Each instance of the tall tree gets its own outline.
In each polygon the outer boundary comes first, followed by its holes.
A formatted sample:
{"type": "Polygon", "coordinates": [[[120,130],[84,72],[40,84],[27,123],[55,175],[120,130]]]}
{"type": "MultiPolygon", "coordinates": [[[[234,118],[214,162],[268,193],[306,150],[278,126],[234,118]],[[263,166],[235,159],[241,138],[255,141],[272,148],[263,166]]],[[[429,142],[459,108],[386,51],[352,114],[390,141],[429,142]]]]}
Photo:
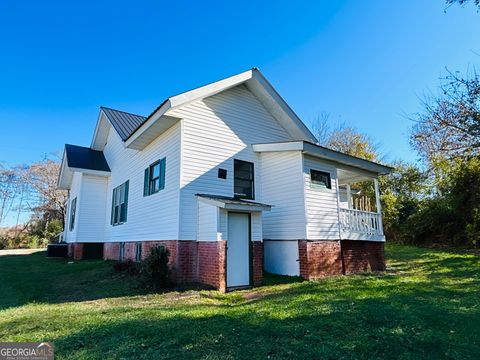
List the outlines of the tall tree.
{"type": "Polygon", "coordinates": [[[41,214],[48,214],[57,213],[59,218],[64,219],[66,209],[67,191],[58,189],[57,186],[57,181],[60,169],[60,162],[48,159],[40,162],[35,163],[29,166],[24,175],[23,180],[31,189],[33,196],[33,200],[31,204],[31,210],[41,214]]]}
{"type": "Polygon", "coordinates": [[[18,190],[18,179],[14,170],[7,168],[0,164],[0,225],[4,222],[7,216],[13,208],[15,200],[18,190]]]}
{"type": "Polygon", "coordinates": [[[478,156],[480,152],[480,78],[474,70],[469,76],[463,76],[450,72],[440,86],[441,92],[440,96],[433,96],[423,101],[423,111],[416,114],[412,118],[416,123],[412,130],[411,141],[412,145],[419,153],[425,159],[431,164],[440,158],[449,160],[459,157],[478,156]]]}

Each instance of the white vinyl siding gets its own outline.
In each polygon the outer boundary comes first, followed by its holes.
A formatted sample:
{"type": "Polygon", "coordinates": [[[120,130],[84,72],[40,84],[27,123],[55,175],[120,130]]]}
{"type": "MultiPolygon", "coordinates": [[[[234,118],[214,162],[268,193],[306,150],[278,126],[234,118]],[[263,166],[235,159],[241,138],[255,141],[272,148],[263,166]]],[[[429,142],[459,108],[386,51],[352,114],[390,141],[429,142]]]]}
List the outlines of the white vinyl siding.
{"type": "Polygon", "coordinates": [[[309,156],[304,156],[305,200],[307,227],[307,239],[314,240],[337,240],[340,238],[339,229],[338,206],[337,195],[337,171],[336,167],[309,156]],[[314,187],[311,183],[310,174],[311,169],[329,173],[331,178],[331,189],[314,187]]]}
{"type": "Polygon", "coordinates": [[[112,204],[112,192],[114,188],[129,180],[128,215],[128,221],[121,226],[110,226],[111,205],[106,209],[105,234],[106,241],[178,240],[178,207],[181,130],[180,124],[175,124],[141,151],[134,150],[125,148],[115,129],[111,128],[108,137],[107,144],[104,150],[105,157],[111,169],[111,175],[108,182],[107,198],[106,203],[112,204]],[[166,158],[165,181],[165,188],[157,193],[143,197],[145,169],[158,160],[166,158]]]}
{"type": "Polygon", "coordinates": [[[198,241],[217,241],[217,233],[219,225],[218,222],[219,215],[218,214],[219,208],[213,205],[200,201],[198,201],[198,241]]]}
{"type": "MultiPolygon", "coordinates": [[[[205,193],[228,196],[233,196],[233,160],[238,159],[254,163],[255,185],[255,201],[262,201],[260,182],[260,156],[252,151],[252,144],[270,142],[292,140],[288,134],[246,87],[242,85],[200,101],[196,101],[174,110],[169,114],[183,119],[182,148],[182,164],[180,206],[181,210],[180,219],[180,239],[193,240],[197,238],[197,208],[195,193],[205,193]],[[218,168],[227,169],[227,179],[218,179],[218,168]]],[[[167,169],[169,163],[167,158],[167,169]]]]}
{"type": "Polygon", "coordinates": [[[272,211],[263,213],[263,237],[266,239],[283,240],[297,240],[306,238],[306,231],[305,210],[303,181],[302,154],[300,151],[291,151],[289,152],[282,152],[262,153],[261,183],[262,185],[263,202],[272,206],[272,211]]]}
{"type": "Polygon", "coordinates": [[[104,224],[109,222],[110,217],[106,218],[105,215],[107,192],[107,178],[87,175],[82,175],[82,194],[79,205],[79,210],[77,218],[78,229],[77,234],[77,242],[102,242],[104,238],[104,224]]]}
{"type": "MultiPolygon", "coordinates": [[[[228,211],[222,208],[203,202],[199,199],[198,204],[198,241],[228,240],[228,211]]],[[[262,230],[262,212],[251,212],[251,241],[263,241],[262,230]]]]}

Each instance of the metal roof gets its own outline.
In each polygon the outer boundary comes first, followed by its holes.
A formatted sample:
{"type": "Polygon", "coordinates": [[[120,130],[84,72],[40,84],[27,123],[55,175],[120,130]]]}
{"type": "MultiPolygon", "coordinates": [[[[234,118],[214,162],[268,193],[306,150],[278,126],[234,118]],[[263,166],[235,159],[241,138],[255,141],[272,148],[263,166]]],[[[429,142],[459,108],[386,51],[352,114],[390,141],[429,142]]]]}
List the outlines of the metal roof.
{"type": "Polygon", "coordinates": [[[95,150],[89,148],[66,144],[65,147],[66,156],[68,167],[73,168],[85,169],[110,172],[110,168],[104,156],[103,152],[95,150]]]}
{"type": "Polygon", "coordinates": [[[271,205],[269,205],[252,201],[219,195],[203,194],[200,193],[195,196],[206,199],[225,204],[228,209],[228,205],[241,206],[245,208],[258,209],[270,210],[271,205]]]}
{"type": "Polygon", "coordinates": [[[111,123],[123,141],[127,140],[146,120],[147,118],[143,116],[138,115],[104,107],[101,107],[102,110],[108,118],[111,123]]]}

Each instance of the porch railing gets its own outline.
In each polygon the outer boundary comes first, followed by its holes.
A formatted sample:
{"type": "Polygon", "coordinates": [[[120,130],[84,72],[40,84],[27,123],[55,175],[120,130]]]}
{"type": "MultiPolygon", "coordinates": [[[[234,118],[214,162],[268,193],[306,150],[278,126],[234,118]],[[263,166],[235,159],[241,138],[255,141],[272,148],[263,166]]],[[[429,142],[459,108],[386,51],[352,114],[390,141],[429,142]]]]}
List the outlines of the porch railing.
{"type": "Polygon", "coordinates": [[[359,233],[371,235],[383,235],[382,227],[380,222],[381,220],[380,214],[372,212],[358,210],[352,209],[348,209],[340,208],[340,227],[342,231],[354,232],[359,233]]]}

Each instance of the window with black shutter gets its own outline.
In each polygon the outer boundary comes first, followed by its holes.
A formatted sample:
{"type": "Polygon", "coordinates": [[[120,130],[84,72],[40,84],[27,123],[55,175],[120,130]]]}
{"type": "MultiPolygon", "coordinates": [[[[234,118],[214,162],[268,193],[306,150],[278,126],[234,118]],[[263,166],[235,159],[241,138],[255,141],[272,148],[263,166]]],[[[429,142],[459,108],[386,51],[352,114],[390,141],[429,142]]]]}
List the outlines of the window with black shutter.
{"type": "Polygon", "coordinates": [[[158,192],[163,189],[164,189],[165,185],[165,173],[166,159],[164,158],[152,164],[145,170],[144,179],[144,196],[152,195],[158,192]]]}
{"type": "Polygon", "coordinates": [[[112,199],[112,203],[111,224],[114,225],[119,225],[124,223],[127,221],[128,203],[129,181],[128,181],[113,189],[112,199]]]}

